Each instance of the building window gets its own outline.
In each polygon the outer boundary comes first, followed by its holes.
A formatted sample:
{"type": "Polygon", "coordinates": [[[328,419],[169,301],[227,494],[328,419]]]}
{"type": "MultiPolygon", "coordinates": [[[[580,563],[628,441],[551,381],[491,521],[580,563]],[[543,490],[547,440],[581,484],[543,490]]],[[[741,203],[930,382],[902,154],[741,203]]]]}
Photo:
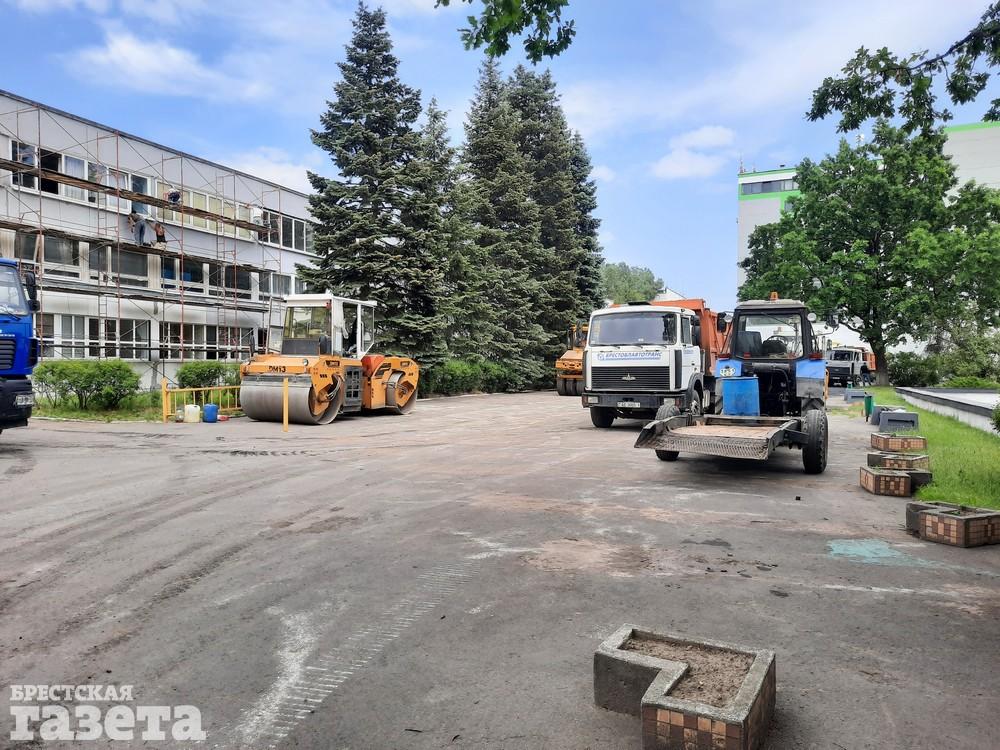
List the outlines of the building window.
{"type": "Polygon", "coordinates": [[[45,313],[40,316],[38,320],[39,327],[38,332],[39,337],[42,343],[42,357],[47,358],[55,357],[55,350],[54,346],[55,340],[54,315],[50,313],[45,313]]]}
{"type": "Polygon", "coordinates": [[[746,195],[793,191],[798,189],[797,182],[791,179],[774,180],[757,182],[749,182],[741,184],[741,194],[746,195]]]}
{"type": "MultiPolygon", "coordinates": [[[[53,172],[61,172],[61,154],[44,149],[40,149],[40,165],[42,169],[53,172]]],[[[59,182],[42,177],[40,180],[40,190],[47,193],[57,195],[59,194],[59,182]]]]}
{"type": "Polygon", "coordinates": [[[61,322],[59,340],[60,346],[56,355],[65,358],[85,358],[87,345],[85,326],[85,320],[84,316],[66,315],[60,315],[61,322]]]}
{"type": "MultiPolygon", "coordinates": [[[[37,167],[37,153],[35,147],[27,144],[11,140],[11,160],[27,166],[33,167],[37,167]]],[[[24,188],[35,189],[37,185],[37,179],[36,175],[27,173],[18,173],[13,175],[12,180],[13,184],[24,188]]]]}
{"type": "Polygon", "coordinates": [[[269,244],[276,245],[280,245],[280,226],[281,218],[279,214],[271,211],[262,211],[261,223],[268,229],[259,232],[259,241],[269,244]]]}
{"type": "Polygon", "coordinates": [[[315,253],[314,236],[314,226],[309,222],[304,222],[305,226],[305,251],[309,253],[315,253]]]}
{"type": "Polygon", "coordinates": [[[225,289],[236,291],[236,296],[242,298],[249,298],[251,295],[252,285],[251,272],[246,269],[231,265],[225,267],[225,289]]]}
{"type": "Polygon", "coordinates": [[[262,296],[267,296],[274,295],[284,297],[289,295],[291,290],[291,276],[267,271],[260,272],[260,291],[262,296]]]}
{"type": "MultiPolygon", "coordinates": [[[[46,274],[73,277],[79,277],[80,255],[78,242],[56,237],[44,236],[42,255],[46,274]]],[[[37,235],[17,232],[15,236],[15,257],[35,264],[36,258],[35,252],[37,235]]]]}
{"type": "MultiPolygon", "coordinates": [[[[62,171],[65,175],[83,180],[86,179],[86,162],[82,159],[64,154],[62,161],[62,171]]],[[[83,201],[87,200],[87,191],[82,188],[70,185],[63,185],[63,195],[68,198],[83,201]]]]}
{"type": "Polygon", "coordinates": [[[282,247],[292,248],[294,240],[293,219],[290,217],[282,216],[282,247]]]}
{"type": "Polygon", "coordinates": [[[143,253],[133,251],[111,249],[106,246],[101,246],[92,250],[90,254],[90,277],[96,279],[102,274],[106,274],[110,281],[118,280],[123,285],[148,287],[148,256],[143,253]]]}
{"type": "Polygon", "coordinates": [[[195,325],[163,322],[160,325],[160,359],[180,359],[183,351],[184,358],[192,358],[195,325]]]}

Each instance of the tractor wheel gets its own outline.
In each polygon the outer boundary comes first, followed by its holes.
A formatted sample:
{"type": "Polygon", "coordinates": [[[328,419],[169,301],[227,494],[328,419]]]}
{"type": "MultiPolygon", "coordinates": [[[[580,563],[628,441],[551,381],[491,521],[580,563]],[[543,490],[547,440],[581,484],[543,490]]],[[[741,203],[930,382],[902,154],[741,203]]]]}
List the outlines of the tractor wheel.
{"type": "Polygon", "coordinates": [[[803,430],[806,434],[806,442],[802,449],[803,464],[806,474],[821,474],[825,469],[827,464],[828,442],[828,425],[826,412],[814,409],[806,412],[802,420],[803,430]]]}
{"type": "MultiPolygon", "coordinates": [[[[679,415],[680,413],[676,406],[669,404],[659,406],[655,418],[657,420],[665,419],[679,415]]],[[[677,460],[679,456],[679,451],[663,450],[656,449],[655,453],[658,459],[662,461],[672,462],[677,460]]]]}
{"type": "Polygon", "coordinates": [[[568,382],[565,378],[557,377],[556,382],[556,388],[558,396],[565,396],[569,395],[567,390],[567,386],[568,382]]]}
{"type": "Polygon", "coordinates": [[[604,429],[612,427],[615,417],[614,412],[611,408],[605,407],[595,407],[589,409],[592,422],[595,427],[604,429]]]}

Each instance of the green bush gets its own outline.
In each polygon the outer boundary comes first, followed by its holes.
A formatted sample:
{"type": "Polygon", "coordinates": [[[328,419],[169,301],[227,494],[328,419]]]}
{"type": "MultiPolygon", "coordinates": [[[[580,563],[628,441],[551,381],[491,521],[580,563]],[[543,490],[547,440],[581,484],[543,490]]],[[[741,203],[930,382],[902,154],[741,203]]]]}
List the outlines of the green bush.
{"type": "Polygon", "coordinates": [[[1000,403],[993,409],[992,420],[994,428],[997,432],[1000,432],[1000,403]]]}
{"type": "Polygon", "coordinates": [[[204,388],[222,385],[234,385],[239,383],[238,365],[214,360],[199,360],[184,363],[178,368],[177,377],[177,384],[183,388],[204,388]]]}
{"type": "Polygon", "coordinates": [[[976,376],[957,376],[949,379],[942,384],[943,387],[951,388],[972,389],[1000,390],[1000,383],[994,381],[987,378],[976,376]]]}
{"type": "Polygon", "coordinates": [[[61,404],[75,399],[77,409],[84,410],[92,406],[110,409],[117,408],[124,400],[136,394],[139,390],[140,378],[127,363],[120,359],[104,360],[88,360],[80,359],[49,361],[39,364],[34,370],[32,378],[35,388],[53,404],[61,404]]]}
{"type": "Polygon", "coordinates": [[[106,409],[116,409],[126,400],[138,393],[140,384],[140,377],[127,362],[120,359],[110,359],[87,362],[95,366],[95,372],[94,379],[97,389],[94,395],[95,402],[100,406],[106,409]]]}
{"type": "Polygon", "coordinates": [[[420,375],[420,390],[422,394],[456,395],[473,392],[499,392],[515,390],[521,387],[521,379],[513,369],[505,365],[472,358],[465,359],[452,359],[422,369],[420,375]]]}
{"type": "Polygon", "coordinates": [[[904,387],[915,387],[934,386],[940,381],[937,358],[931,355],[921,355],[910,352],[902,352],[888,356],[888,373],[890,382],[895,386],[904,387]]]}

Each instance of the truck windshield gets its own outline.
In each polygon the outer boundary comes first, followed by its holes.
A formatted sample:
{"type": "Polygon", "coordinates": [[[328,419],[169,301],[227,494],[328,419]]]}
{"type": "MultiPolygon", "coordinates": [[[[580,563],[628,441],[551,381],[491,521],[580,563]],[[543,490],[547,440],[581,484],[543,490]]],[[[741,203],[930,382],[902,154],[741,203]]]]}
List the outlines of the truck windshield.
{"type": "Polygon", "coordinates": [[[799,313],[776,314],[760,313],[739,314],[736,327],[731,336],[731,355],[738,358],[791,359],[801,357],[803,352],[803,319],[799,313]]]}
{"type": "Polygon", "coordinates": [[[832,359],[838,361],[850,361],[856,358],[855,353],[850,351],[832,351],[832,359]]]}
{"type": "Polygon", "coordinates": [[[15,268],[8,266],[0,266],[0,314],[14,315],[19,316],[27,315],[29,311],[24,295],[19,274],[15,268]]]}
{"type": "Polygon", "coordinates": [[[647,312],[645,313],[626,313],[595,316],[591,324],[589,335],[589,345],[649,345],[676,344],[677,330],[676,314],[670,313],[647,312]]]}

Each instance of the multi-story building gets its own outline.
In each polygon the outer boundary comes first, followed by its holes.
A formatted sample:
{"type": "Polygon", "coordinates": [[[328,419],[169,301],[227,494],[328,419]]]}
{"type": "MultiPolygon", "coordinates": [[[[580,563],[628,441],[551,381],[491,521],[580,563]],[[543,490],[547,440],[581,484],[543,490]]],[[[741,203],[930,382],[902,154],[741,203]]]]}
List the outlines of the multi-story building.
{"type": "Polygon", "coordinates": [[[307,194],[152,142],[0,90],[0,256],[16,258],[39,274],[42,310],[37,319],[45,358],[122,357],[141,373],[145,387],[155,387],[163,376],[172,379],[182,361],[197,359],[240,360],[258,348],[275,346],[280,339],[283,296],[305,289],[295,270],[313,259],[307,194]],[[162,229],[166,241],[157,242],[156,229],[162,229]]]}
{"type": "MultiPolygon", "coordinates": [[[[778,220],[788,198],[798,194],[794,169],[782,167],[774,170],[741,173],[738,177],[738,212],[737,285],[742,285],[747,277],[739,264],[747,257],[749,237],[758,225],[774,222],[778,220]]],[[[1000,187],[1000,122],[979,122],[944,128],[948,136],[944,151],[953,159],[960,184],[972,180],[991,187],[1000,187]]]]}

